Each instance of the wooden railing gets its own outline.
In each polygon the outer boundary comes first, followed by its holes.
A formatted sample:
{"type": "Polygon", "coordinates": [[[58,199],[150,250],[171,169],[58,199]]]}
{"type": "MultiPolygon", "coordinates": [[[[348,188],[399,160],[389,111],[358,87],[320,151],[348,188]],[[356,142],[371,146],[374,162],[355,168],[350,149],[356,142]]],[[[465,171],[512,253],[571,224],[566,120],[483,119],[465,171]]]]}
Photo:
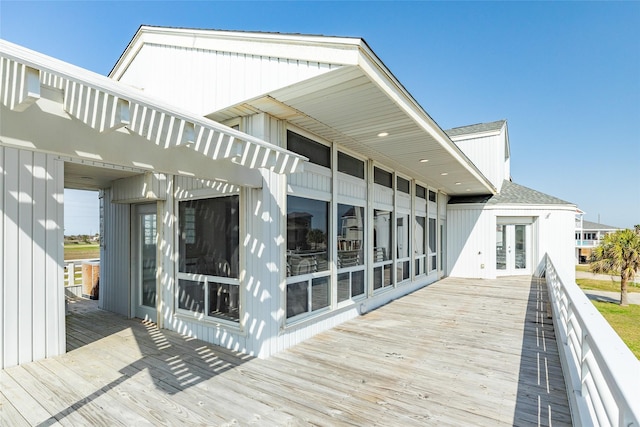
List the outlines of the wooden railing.
{"type": "Polygon", "coordinates": [[[578,286],[574,283],[563,283],[548,255],[546,255],[546,277],[553,313],[553,321],[573,419],[575,425],[586,425],[640,427],[640,363],[578,286]]]}

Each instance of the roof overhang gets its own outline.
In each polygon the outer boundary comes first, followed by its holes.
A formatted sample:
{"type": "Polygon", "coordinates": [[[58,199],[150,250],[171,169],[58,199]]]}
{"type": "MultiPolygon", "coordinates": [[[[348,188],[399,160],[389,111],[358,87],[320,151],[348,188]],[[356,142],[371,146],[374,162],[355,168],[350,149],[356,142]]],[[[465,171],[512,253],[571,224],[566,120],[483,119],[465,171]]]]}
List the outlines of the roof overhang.
{"type": "MultiPolygon", "coordinates": [[[[230,119],[264,112],[287,121],[320,137],[393,168],[401,173],[434,186],[451,195],[494,194],[498,191],[401,85],[363,41],[358,39],[358,43],[343,44],[342,48],[352,54],[350,58],[341,57],[344,65],[316,77],[259,96],[211,113],[206,116],[222,123],[230,119]]],[[[326,43],[333,43],[330,37],[326,43]]]]}
{"type": "Polygon", "coordinates": [[[257,138],[207,119],[177,109],[163,102],[146,96],[138,90],[100,75],[5,41],[0,40],[0,144],[56,154],[77,162],[94,162],[105,165],[119,165],[128,174],[138,171],[151,171],[207,179],[227,181],[242,185],[259,187],[262,181],[258,169],[266,169],[281,174],[301,172],[306,158],[257,138]]]}

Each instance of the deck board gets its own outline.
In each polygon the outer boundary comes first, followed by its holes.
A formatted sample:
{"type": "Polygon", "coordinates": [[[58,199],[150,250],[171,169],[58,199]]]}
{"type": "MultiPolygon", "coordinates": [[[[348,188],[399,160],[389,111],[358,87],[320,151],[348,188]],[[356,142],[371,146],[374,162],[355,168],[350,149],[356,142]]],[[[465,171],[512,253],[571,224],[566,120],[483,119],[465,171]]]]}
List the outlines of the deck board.
{"type": "Polygon", "coordinates": [[[68,354],[53,358],[0,371],[0,425],[8,425],[272,425],[427,425],[452,426],[571,425],[571,419],[551,319],[545,318],[546,285],[530,278],[506,278],[498,280],[479,280],[446,278],[263,361],[156,328],[151,324],[98,310],[93,301],[71,304],[71,315],[67,316],[68,354]]]}

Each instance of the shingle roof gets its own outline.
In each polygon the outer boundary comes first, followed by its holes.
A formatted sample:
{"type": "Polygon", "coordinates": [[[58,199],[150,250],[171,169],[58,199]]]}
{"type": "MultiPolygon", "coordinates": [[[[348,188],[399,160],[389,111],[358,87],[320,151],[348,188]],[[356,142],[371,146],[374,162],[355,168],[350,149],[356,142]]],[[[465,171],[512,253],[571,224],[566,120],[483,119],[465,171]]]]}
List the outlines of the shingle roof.
{"type": "Polygon", "coordinates": [[[446,130],[445,131],[449,137],[485,132],[495,131],[499,130],[503,127],[507,120],[500,120],[488,123],[481,123],[465,126],[458,127],[446,130]]]}
{"type": "Polygon", "coordinates": [[[475,203],[481,203],[489,205],[507,204],[540,205],[574,205],[574,204],[518,184],[505,180],[503,183],[500,193],[494,195],[462,197],[453,197],[448,204],[475,203]]]}
{"type": "Polygon", "coordinates": [[[597,223],[585,220],[583,220],[582,223],[582,229],[585,230],[618,230],[621,228],[597,223]]]}

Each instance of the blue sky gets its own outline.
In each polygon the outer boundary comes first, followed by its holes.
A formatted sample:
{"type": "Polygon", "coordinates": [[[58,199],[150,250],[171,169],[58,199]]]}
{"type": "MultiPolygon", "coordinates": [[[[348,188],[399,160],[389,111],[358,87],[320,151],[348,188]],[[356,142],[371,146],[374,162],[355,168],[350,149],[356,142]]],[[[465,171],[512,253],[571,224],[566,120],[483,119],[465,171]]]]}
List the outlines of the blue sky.
{"type": "MultiPolygon", "coordinates": [[[[232,30],[261,31],[362,37],[411,94],[443,129],[502,119],[508,119],[512,157],[513,181],[574,203],[587,212],[586,219],[620,227],[631,227],[640,221],[640,2],[238,2],[37,2],[0,0],[0,37],[102,74],[108,74],[140,24],[232,30]]],[[[84,208],[79,218],[67,211],[67,234],[98,231],[97,198],[91,195],[96,211],[95,219],[84,208]]],[[[78,195],[68,194],[66,202],[86,204],[78,195]]]]}

